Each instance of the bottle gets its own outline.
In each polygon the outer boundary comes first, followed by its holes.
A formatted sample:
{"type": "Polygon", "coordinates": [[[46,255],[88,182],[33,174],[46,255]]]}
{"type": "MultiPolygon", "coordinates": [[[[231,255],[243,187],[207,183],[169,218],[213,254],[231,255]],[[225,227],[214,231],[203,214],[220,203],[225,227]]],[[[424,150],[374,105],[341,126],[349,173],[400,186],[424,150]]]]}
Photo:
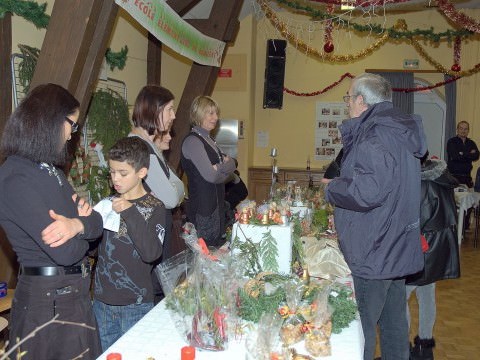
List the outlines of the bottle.
{"type": "Polygon", "coordinates": [[[194,360],[195,358],[195,347],[191,346],[183,346],[181,350],[181,360],[194,360]]]}

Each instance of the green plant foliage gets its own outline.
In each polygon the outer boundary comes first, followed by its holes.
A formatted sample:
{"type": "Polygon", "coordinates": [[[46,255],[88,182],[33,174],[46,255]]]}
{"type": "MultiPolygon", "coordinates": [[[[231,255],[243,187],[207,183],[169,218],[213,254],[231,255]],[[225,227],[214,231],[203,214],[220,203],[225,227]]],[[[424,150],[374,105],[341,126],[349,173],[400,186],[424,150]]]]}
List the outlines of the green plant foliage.
{"type": "Polygon", "coordinates": [[[270,229],[263,234],[262,239],[259,244],[260,244],[259,250],[260,256],[262,260],[264,270],[269,271],[278,272],[279,265],[277,261],[278,251],[277,243],[275,239],[272,235],[270,229]]]}
{"type": "Polygon", "coordinates": [[[258,249],[259,245],[254,243],[248,238],[243,242],[241,242],[237,234],[232,241],[230,248],[233,254],[234,252],[238,258],[244,260],[249,266],[246,270],[245,276],[253,277],[257,274],[263,270],[260,264],[258,253],[258,249]]]}
{"type": "Polygon", "coordinates": [[[332,316],[332,332],[336,334],[340,333],[342,329],[349,326],[350,322],[356,318],[357,310],[356,303],[352,300],[351,295],[352,293],[350,289],[344,286],[336,286],[331,292],[329,296],[329,303],[334,309],[332,316]]]}
{"type": "Polygon", "coordinates": [[[24,93],[28,92],[31,81],[33,77],[40,51],[38,48],[36,48],[21,44],[18,45],[20,50],[23,57],[18,66],[18,74],[20,83],[24,89],[24,93]]]}
{"type": "Polygon", "coordinates": [[[110,70],[112,71],[116,68],[120,69],[121,70],[125,67],[127,55],[128,53],[128,48],[129,47],[125,46],[118,52],[112,52],[110,48],[107,49],[105,56],[106,60],[106,63],[110,66],[110,70]]]}
{"type": "Polygon", "coordinates": [[[326,209],[315,209],[313,213],[312,220],[312,226],[318,228],[319,231],[322,232],[328,229],[328,210],[326,209]]]}
{"type": "Polygon", "coordinates": [[[128,103],[117,92],[110,89],[101,89],[96,91],[93,95],[90,107],[88,113],[88,124],[92,130],[94,141],[102,144],[104,154],[107,154],[109,149],[113,146],[116,141],[121,138],[126,137],[131,129],[131,124],[129,120],[128,103]]]}
{"type": "Polygon", "coordinates": [[[25,20],[30,22],[34,24],[38,29],[43,28],[47,28],[50,18],[50,16],[45,13],[47,3],[39,4],[35,1],[17,0],[0,0],[0,18],[3,18],[7,12],[9,12],[24,18],[25,20]]]}
{"type": "Polygon", "coordinates": [[[238,307],[239,314],[244,320],[251,321],[257,323],[260,319],[261,316],[265,313],[273,313],[278,312],[279,304],[284,301],[285,297],[285,291],[283,287],[279,287],[273,294],[269,295],[263,295],[256,298],[250,296],[246,293],[244,289],[239,289],[238,296],[239,294],[239,309],[238,307]]]}
{"type": "Polygon", "coordinates": [[[90,170],[90,176],[87,183],[86,189],[89,193],[92,201],[95,204],[104,198],[112,194],[112,189],[110,185],[110,176],[108,168],[96,166],[92,166],[90,170]]]}
{"type": "Polygon", "coordinates": [[[301,239],[301,233],[302,231],[299,216],[297,215],[293,215],[290,220],[291,223],[293,223],[293,229],[292,238],[293,242],[292,251],[292,271],[299,267],[303,267],[305,263],[305,256],[301,239]]]}

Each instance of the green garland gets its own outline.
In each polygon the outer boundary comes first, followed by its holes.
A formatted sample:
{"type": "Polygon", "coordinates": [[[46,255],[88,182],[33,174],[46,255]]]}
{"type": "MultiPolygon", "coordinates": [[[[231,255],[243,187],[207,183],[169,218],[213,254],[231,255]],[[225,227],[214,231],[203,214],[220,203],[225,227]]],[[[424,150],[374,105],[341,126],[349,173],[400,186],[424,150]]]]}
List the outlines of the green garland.
{"type": "Polygon", "coordinates": [[[121,70],[125,67],[127,55],[128,53],[128,48],[126,45],[118,52],[112,52],[110,48],[107,49],[105,56],[107,64],[110,66],[110,70],[112,71],[116,68],[120,69],[121,70]]]}
{"type": "MultiPolygon", "coordinates": [[[[18,66],[19,70],[18,74],[20,83],[24,88],[24,92],[27,93],[29,88],[30,83],[34,73],[38,58],[40,54],[40,49],[23,44],[19,44],[18,46],[23,57],[18,66]]],[[[112,71],[116,68],[122,70],[125,66],[129,47],[125,46],[118,52],[112,52],[110,48],[107,49],[105,56],[106,62],[112,71]]]]}
{"type": "Polygon", "coordinates": [[[47,4],[45,3],[40,5],[34,1],[22,0],[0,0],[0,18],[3,18],[7,12],[23,17],[27,21],[32,23],[39,29],[43,28],[47,28],[50,18],[45,12],[47,4]]]}
{"type": "Polygon", "coordinates": [[[103,147],[104,154],[107,154],[109,149],[113,146],[116,141],[121,138],[127,136],[131,128],[129,117],[128,105],[125,99],[116,92],[110,89],[101,89],[94,92],[88,114],[88,125],[91,127],[94,141],[101,143],[103,147]]]}
{"type": "Polygon", "coordinates": [[[433,43],[438,43],[444,38],[449,42],[453,41],[456,37],[466,38],[475,35],[475,33],[466,29],[454,30],[447,30],[443,32],[435,33],[433,27],[427,30],[421,29],[415,29],[411,31],[406,31],[398,30],[393,27],[386,29],[377,24],[360,25],[352,22],[347,22],[336,15],[329,14],[307,5],[303,5],[296,1],[282,0],[275,0],[280,4],[284,5],[294,10],[303,12],[310,16],[312,20],[330,20],[338,25],[349,27],[358,32],[381,35],[385,34],[386,31],[390,38],[395,40],[402,39],[409,39],[423,37],[423,40],[428,40],[433,43]]]}

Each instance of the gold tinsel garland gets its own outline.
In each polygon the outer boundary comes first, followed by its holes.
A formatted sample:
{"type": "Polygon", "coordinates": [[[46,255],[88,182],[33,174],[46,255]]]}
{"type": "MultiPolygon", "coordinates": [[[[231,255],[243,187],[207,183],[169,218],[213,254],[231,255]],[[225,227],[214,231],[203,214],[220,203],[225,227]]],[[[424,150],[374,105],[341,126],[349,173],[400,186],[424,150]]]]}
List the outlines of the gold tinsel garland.
{"type": "Polygon", "coordinates": [[[259,4],[266,16],[285,38],[295,45],[299,49],[303,51],[308,55],[312,55],[323,61],[338,62],[351,62],[365,57],[386,43],[389,38],[388,33],[384,34],[381,38],[368,47],[364,49],[356,54],[340,55],[335,55],[321,51],[310,46],[293,34],[289,32],[287,25],[278,18],[275,13],[265,0],[259,0],[259,4]]]}
{"type": "MultiPolygon", "coordinates": [[[[442,65],[431,57],[425,50],[418,40],[410,39],[411,44],[418,53],[434,67],[440,72],[447,74],[454,77],[459,77],[468,76],[476,73],[480,71],[480,64],[477,64],[472,68],[468,70],[464,71],[457,72],[448,70],[442,65]]],[[[407,31],[407,25],[404,19],[400,19],[398,22],[399,27],[407,31]]]]}
{"type": "MultiPolygon", "coordinates": [[[[310,46],[293,34],[289,32],[288,27],[284,22],[280,20],[273,9],[269,5],[266,0],[257,0],[265,15],[287,40],[293,44],[307,55],[312,55],[323,61],[336,62],[351,62],[365,57],[386,43],[390,39],[387,33],[374,43],[368,47],[356,54],[340,55],[334,55],[320,51],[310,46]]],[[[418,40],[410,39],[410,43],[418,53],[438,71],[457,78],[474,74],[480,71],[480,63],[468,70],[458,72],[450,71],[436,61],[427,53],[418,40]]],[[[398,19],[395,28],[407,31],[407,25],[405,19],[398,19]]]]}

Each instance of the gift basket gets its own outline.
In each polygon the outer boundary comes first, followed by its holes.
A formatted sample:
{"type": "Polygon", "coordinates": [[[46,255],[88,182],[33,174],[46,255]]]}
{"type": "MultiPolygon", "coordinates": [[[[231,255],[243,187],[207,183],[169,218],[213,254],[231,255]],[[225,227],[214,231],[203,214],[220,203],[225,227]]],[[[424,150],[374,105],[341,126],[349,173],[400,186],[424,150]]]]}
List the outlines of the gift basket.
{"type": "Polygon", "coordinates": [[[184,227],[183,237],[188,247],[186,251],[181,253],[159,265],[156,270],[166,291],[167,308],[171,310],[172,317],[180,329],[185,341],[195,347],[213,351],[222,351],[228,347],[229,333],[235,330],[236,318],[235,293],[238,287],[236,277],[240,264],[232,262],[230,256],[223,250],[216,250],[208,249],[203,240],[198,238],[194,226],[188,222],[184,227]]]}

